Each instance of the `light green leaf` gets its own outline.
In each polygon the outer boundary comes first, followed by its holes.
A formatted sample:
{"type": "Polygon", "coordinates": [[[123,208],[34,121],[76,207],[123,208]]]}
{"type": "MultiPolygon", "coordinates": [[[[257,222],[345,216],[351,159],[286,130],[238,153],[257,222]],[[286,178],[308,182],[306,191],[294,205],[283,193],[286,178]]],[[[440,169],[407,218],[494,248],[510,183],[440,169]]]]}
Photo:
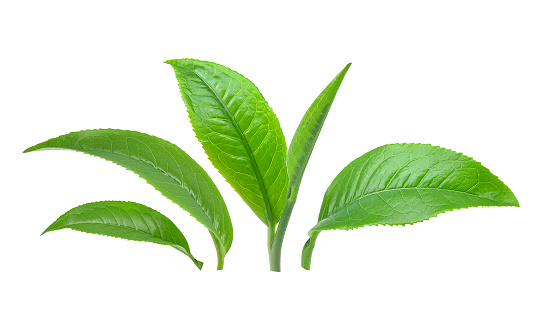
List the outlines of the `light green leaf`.
{"type": "Polygon", "coordinates": [[[351,64],[350,62],[329,84],[319,95],[308,109],[301,121],[290,144],[287,156],[287,165],[291,191],[291,199],[295,199],[307,164],[325,120],[340,86],[351,64]]]}
{"type": "Polygon", "coordinates": [[[272,110],[254,84],[243,76],[223,66],[214,63],[190,59],[166,60],[173,68],[178,81],[181,94],[188,111],[195,133],[212,163],[254,212],[268,227],[273,228],[278,221],[287,196],[288,179],[286,164],[286,143],[279,122],[272,110]]]}
{"type": "Polygon", "coordinates": [[[201,271],[203,263],[195,259],[191,253],[187,242],[184,236],[171,220],[160,213],[146,206],[134,202],[118,201],[102,201],[81,205],[72,209],[61,216],[46,229],[42,234],[61,229],[68,228],[79,231],[136,241],[150,242],[165,245],[171,246],[190,257],[190,258],[201,271]]]}
{"type": "Polygon", "coordinates": [[[480,163],[465,155],[440,147],[421,144],[390,144],[375,149],[355,160],[342,170],[326,191],[317,224],[309,232],[310,237],[303,251],[303,267],[308,268],[312,249],[318,234],[321,230],[340,229],[348,230],[368,225],[400,225],[416,223],[450,210],[481,206],[519,206],[517,199],[508,187],[480,163]]]}
{"type": "Polygon", "coordinates": [[[196,162],[177,146],[162,139],[142,133],[133,131],[109,129],[99,129],[75,132],[54,138],[29,148],[24,152],[28,152],[44,149],[69,149],[100,157],[122,166],[136,173],[154,187],[165,196],[184,209],[210,230],[218,252],[223,256],[227,253],[232,243],[233,235],[232,224],[224,201],[219,191],[208,175],[196,162]]]}

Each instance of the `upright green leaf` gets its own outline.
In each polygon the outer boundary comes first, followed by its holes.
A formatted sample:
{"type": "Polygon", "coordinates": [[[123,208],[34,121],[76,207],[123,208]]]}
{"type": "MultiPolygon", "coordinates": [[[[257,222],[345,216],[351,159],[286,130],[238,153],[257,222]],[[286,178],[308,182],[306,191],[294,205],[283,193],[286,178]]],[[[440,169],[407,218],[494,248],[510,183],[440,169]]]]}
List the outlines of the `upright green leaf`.
{"type": "Polygon", "coordinates": [[[149,242],[171,246],[185,254],[194,262],[197,267],[201,270],[203,263],[195,259],[191,253],[187,242],[184,236],[171,220],[160,213],[146,206],[134,202],[118,201],[102,201],[81,205],[72,209],[61,216],[46,229],[42,234],[61,229],[68,228],[79,231],[125,239],[129,240],[149,242]]]}
{"type": "Polygon", "coordinates": [[[165,196],[184,209],[210,230],[216,245],[221,247],[216,249],[224,256],[231,246],[233,235],[232,224],[224,201],[219,191],[208,175],[196,162],[177,146],[162,139],[142,133],[133,131],[109,129],[97,129],[70,133],[49,140],[29,148],[24,152],[28,152],[44,149],[69,149],[100,157],[122,166],[136,173],[154,187],[165,196]]]}
{"type": "Polygon", "coordinates": [[[278,221],[287,196],[288,179],[286,164],[286,143],[277,118],[255,85],[245,77],[223,66],[214,63],[190,59],[166,60],[174,69],[183,100],[187,108],[195,133],[212,163],[254,212],[268,227],[273,228],[278,221]]]}
{"type": "Polygon", "coordinates": [[[329,84],[318,96],[306,112],[299,125],[291,142],[287,156],[287,165],[289,178],[291,189],[291,198],[295,200],[303,174],[325,120],[340,86],[351,64],[350,62],[329,84]]]}
{"type": "Polygon", "coordinates": [[[342,170],[326,191],[317,224],[309,231],[310,238],[304,247],[302,261],[303,267],[309,269],[312,250],[319,232],[323,230],[340,229],[348,230],[368,225],[399,225],[410,224],[424,220],[450,210],[481,206],[519,206],[517,199],[510,189],[486,168],[476,161],[460,153],[436,146],[420,144],[390,144],[375,149],[355,160],[342,170]]]}
{"type": "Polygon", "coordinates": [[[315,100],[306,112],[299,125],[292,140],[287,156],[287,165],[290,191],[289,196],[281,215],[278,227],[272,242],[270,256],[270,269],[273,271],[281,271],[281,249],[285,233],[297,196],[302,177],[320,132],[338,90],[346,73],[351,65],[351,62],[338,74],[320,94],[315,100]]]}

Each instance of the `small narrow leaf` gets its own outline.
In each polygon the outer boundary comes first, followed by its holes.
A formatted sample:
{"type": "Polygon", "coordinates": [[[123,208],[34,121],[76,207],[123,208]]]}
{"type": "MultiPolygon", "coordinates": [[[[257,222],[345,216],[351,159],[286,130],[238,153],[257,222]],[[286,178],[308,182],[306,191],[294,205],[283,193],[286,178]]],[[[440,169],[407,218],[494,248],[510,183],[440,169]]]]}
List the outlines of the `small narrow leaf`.
{"type": "Polygon", "coordinates": [[[319,232],[323,230],[340,229],[348,230],[368,225],[400,225],[416,223],[450,210],[481,206],[519,206],[517,199],[510,189],[486,168],[468,156],[440,147],[422,144],[390,144],[375,149],[355,160],[342,170],[326,191],[317,224],[309,231],[310,238],[303,251],[303,266],[309,269],[312,248],[319,232]]]}
{"type": "Polygon", "coordinates": [[[231,246],[233,235],[232,224],[224,201],[219,191],[206,172],[196,162],[177,146],[162,139],[142,133],[133,131],[109,129],[100,129],[75,132],[54,138],[29,148],[24,152],[46,149],[69,149],[100,157],[118,164],[139,175],[166,197],[184,209],[210,230],[212,237],[220,242],[220,252],[223,257],[231,246]]]}
{"type": "Polygon", "coordinates": [[[329,84],[319,95],[308,109],[301,121],[290,144],[287,156],[287,164],[289,179],[291,190],[291,199],[295,199],[307,164],[325,120],[340,86],[345,76],[351,65],[350,62],[329,84]]]}
{"type": "Polygon", "coordinates": [[[102,201],[81,205],[72,209],[61,216],[46,229],[43,233],[68,228],[79,231],[136,241],[150,242],[165,245],[171,246],[190,257],[190,258],[201,271],[203,263],[195,259],[191,253],[187,242],[184,236],[171,220],[160,213],[146,206],[134,202],[118,201],[102,201]]]}
{"type": "Polygon", "coordinates": [[[212,163],[253,211],[268,227],[273,228],[278,221],[287,196],[288,180],[286,164],[286,143],[277,118],[255,85],[245,77],[223,66],[214,63],[190,59],[166,60],[173,68],[178,81],[182,98],[186,106],[196,135],[212,163]]]}

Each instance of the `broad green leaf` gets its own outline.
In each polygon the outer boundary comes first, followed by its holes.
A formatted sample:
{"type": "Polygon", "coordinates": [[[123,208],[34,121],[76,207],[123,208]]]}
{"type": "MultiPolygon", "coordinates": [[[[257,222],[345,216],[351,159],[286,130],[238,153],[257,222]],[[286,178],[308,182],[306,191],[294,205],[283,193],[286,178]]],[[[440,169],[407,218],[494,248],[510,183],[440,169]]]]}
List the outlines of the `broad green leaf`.
{"type": "Polygon", "coordinates": [[[287,196],[288,180],[286,164],[286,143],[277,118],[255,85],[245,77],[223,66],[214,63],[190,59],[166,60],[174,69],[183,100],[186,106],[196,135],[212,163],[254,212],[268,227],[273,228],[278,221],[287,196]]]}
{"type": "Polygon", "coordinates": [[[42,234],[53,231],[66,228],[84,232],[108,236],[130,240],[149,242],[171,246],[188,256],[195,264],[201,270],[203,263],[195,259],[191,253],[187,242],[184,236],[171,220],[160,213],[146,206],[134,202],[118,201],[102,201],[81,205],[72,209],[61,216],[46,229],[42,234]]]}
{"type": "Polygon", "coordinates": [[[162,139],[142,133],[133,131],[109,129],[100,129],[75,132],[54,138],[29,148],[24,152],[28,152],[44,149],[69,149],[100,157],[122,166],[143,178],[165,196],[184,209],[210,230],[214,240],[218,240],[221,246],[220,251],[223,257],[231,246],[233,235],[232,224],[224,201],[219,191],[208,175],[196,162],[177,146],[162,139]]]}
{"type": "Polygon", "coordinates": [[[375,149],[355,160],[342,170],[326,191],[317,224],[309,231],[310,238],[303,251],[303,267],[306,257],[308,269],[312,249],[318,234],[321,230],[340,229],[348,230],[368,225],[400,225],[416,223],[450,210],[481,206],[519,206],[517,199],[508,187],[480,163],[465,155],[440,147],[421,144],[390,144],[375,149]]]}
{"type": "Polygon", "coordinates": [[[351,64],[350,62],[329,84],[319,95],[308,109],[301,121],[290,144],[287,156],[287,166],[291,191],[291,199],[295,199],[298,191],[303,174],[325,120],[339,88],[351,64]]]}

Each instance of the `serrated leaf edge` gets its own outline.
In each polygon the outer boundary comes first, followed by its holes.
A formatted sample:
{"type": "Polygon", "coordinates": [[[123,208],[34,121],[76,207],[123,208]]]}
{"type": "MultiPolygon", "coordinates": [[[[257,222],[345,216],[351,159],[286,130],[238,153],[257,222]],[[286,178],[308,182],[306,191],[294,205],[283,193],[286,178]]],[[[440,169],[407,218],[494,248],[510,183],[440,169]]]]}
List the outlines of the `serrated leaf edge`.
{"type": "MultiPolygon", "coordinates": [[[[178,204],[165,195],[157,188],[145,179],[138,174],[123,166],[115,162],[102,157],[87,153],[83,151],[78,150],[61,148],[57,147],[51,147],[32,149],[43,143],[49,141],[49,139],[43,142],[42,142],[30,147],[23,151],[23,153],[53,149],[70,151],[82,153],[89,156],[98,158],[105,161],[109,162],[121,167],[142,179],[151,186],[164,197],[172,203],[178,207],[184,210],[193,218],[199,223],[203,225],[206,229],[213,233],[216,239],[220,241],[219,237],[210,229],[198,220],[194,215],[183,208],[178,204]]],[[[87,129],[75,131],[58,136],[57,138],[63,136],[73,133],[83,132],[91,130],[106,130],[127,131],[136,132],[148,135],[154,137],[158,138],[170,144],[179,148],[178,146],[164,139],[150,134],[144,133],[138,131],[117,129],[103,128],[97,129],[87,129]]],[[[186,187],[181,184],[170,174],[158,168],[150,162],[139,160],[160,170],[179,184],[181,185],[181,188],[185,189],[187,192],[186,187]]],[[[229,249],[229,247],[227,251],[225,247],[221,242],[222,250],[225,256],[229,249]]],[[[194,199],[199,206],[203,207],[198,201],[197,199],[194,199]]],[[[193,197],[195,195],[188,193],[193,197]]],[[[213,223],[212,219],[210,223],[213,223]]]]}
{"type": "MultiPolygon", "coordinates": [[[[138,240],[134,240],[105,234],[89,232],[80,230],[66,226],[54,229],[49,229],[59,220],[65,217],[70,210],[58,218],[39,235],[42,236],[46,233],[60,230],[67,229],[88,234],[102,236],[128,241],[136,242],[151,243],[163,245],[170,246],[183,253],[189,257],[200,270],[202,269],[203,263],[195,258],[191,253],[189,248],[185,249],[184,247],[177,244],[171,243],[167,241],[160,237],[158,238],[167,243],[162,243],[138,240]]],[[[145,205],[131,201],[109,200],[100,201],[87,203],[80,205],[75,208],[91,204],[103,202],[115,202],[134,203],[139,204],[146,207],[151,209],[163,216],[173,223],[173,224],[180,232],[180,229],[167,217],[161,213],[145,205]]],[[[96,223],[104,226],[121,227],[129,229],[157,238],[148,232],[144,231],[131,227],[121,225],[117,225],[104,223],[96,223]]],[[[80,223],[73,223],[76,224],[87,224],[84,222],[80,223]]],[[[186,237],[181,233],[185,240],[186,237]]]]}
{"type": "MultiPolygon", "coordinates": [[[[479,205],[460,208],[446,210],[440,212],[435,215],[422,220],[410,223],[404,224],[390,224],[374,223],[365,225],[347,228],[318,229],[313,229],[313,228],[308,231],[308,236],[312,237],[311,236],[313,232],[318,232],[329,230],[341,230],[348,231],[357,229],[362,228],[368,226],[399,226],[412,225],[418,223],[424,222],[448,211],[461,210],[480,207],[484,208],[499,207],[520,207],[520,204],[513,192],[513,195],[517,205],[491,206],[487,206],[479,205]]],[[[472,160],[478,163],[483,167],[493,176],[498,180],[504,184],[512,193],[512,190],[500,180],[498,176],[491,172],[490,169],[485,166],[480,162],[465,154],[441,146],[424,143],[407,143],[405,142],[401,143],[392,143],[383,145],[375,148],[366,153],[386,146],[395,145],[428,145],[437,148],[449,151],[454,152],[464,157],[472,160]]],[[[317,222],[316,226],[323,220],[329,218],[327,217],[317,222]]],[[[351,164],[351,162],[345,166],[351,164]]],[[[344,167],[342,170],[346,168],[344,167]]]]}
{"type": "Polygon", "coordinates": [[[491,206],[475,205],[477,206],[472,206],[453,209],[442,211],[428,218],[410,223],[400,224],[389,224],[377,223],[367,224],[362,226],[358,226],[350,228],[340,228],[318,229],[312,229],[308,231],[308,236],[312,237],[311,236],[314,231],[318,233],[322,231],[334,231],[338,230],[343,231],[350,231],[370,226],[379,227],[377,226],[387,227],[385,226],[392,227],[400,227],[411,226],[418,223],[422,223],[430,220],[437,217],[442,214],[445,214],[446,212],[460,210],[464,210],[472,208],[488,208],[511,207],[521,207],[519,206],[512,206],[508,205],[504,206],[491,206]]]}
{"type": "MultiPolygon", "coordinates": [[[[271,112],[277,121],[280,123],[278,118],[266,99],[255,84],[248,78],[236,71],[226,66],[213,62],[202,60],[195,59],[191,58],[184,58],[180,59],[172,59],[173,61],[178,60],[184,60],[202,62],[208,63],[225,68],[248,80],[251,84],[257,91],[264,100],[266,106],[271,112]]],[[[221,172],[218,168],[211,163],[211,159],[209,155],[201,143],[198,140],[203,151],[207,156],[211,164],[218,172],[234,191],[237,193],[236,189],[221,172]]],[[[185,108],[189,119],[191,123],[192,128],[197,140],[197,135],[196,131],[194,127],[194,121],[191,116],[187,105],[185,108]]],[[[287,155],[288,149],[286,144],[286,140],[281,128],[281,125],[279,124],[280,127],[282,140],[285,145],[285,164],[286,166],[287,155]]],[[[272,217],[274,217],[273,221],[277,222],[275,218],[280,218],[273,214],[273,205],[271,208],[272,217]]],[[[290,187],[288,183],[286,197],[290,194],[290,187]]],[[[269,201],[269,197],[266,193],[266,197],[261,193],[264,199],[269,201]]],[[[174,66],[168,62],[172,60],[167,60],[163,62],[173,67],[174,66]]],[[[289,179],[287,168],[285,169],[287,180],[289,179]]],[[[187,99],[183,97],[184,104],[187,104],[186,100],[187,99]]],[[[250,152],[254,157],[254,153],[250,152]]],[[[195,74],[201,78],[197,73],[195,74]]],[[[261,176],[260,172],[257,173],[261,176]]],[[[244,136],[241,137],[245,138],[244,136]]]]}

